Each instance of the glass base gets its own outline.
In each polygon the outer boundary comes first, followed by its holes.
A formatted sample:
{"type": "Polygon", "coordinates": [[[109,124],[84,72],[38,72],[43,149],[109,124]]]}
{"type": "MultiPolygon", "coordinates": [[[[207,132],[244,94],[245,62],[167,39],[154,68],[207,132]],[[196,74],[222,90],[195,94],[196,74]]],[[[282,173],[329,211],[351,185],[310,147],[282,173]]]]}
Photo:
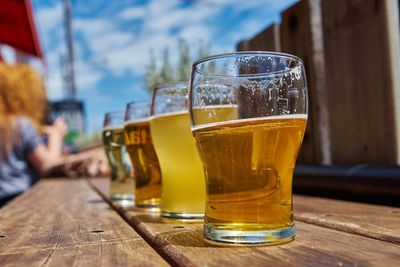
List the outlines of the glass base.
{"type": "Polygon", "coordinates": [[[296,231],[294,225],[287,228],[270,230],[264,230],[246,231],[242,230],[236,231],[234,230],[220,229],[211,225],[204,224],[204,232],[205,240],[209,243],[216,245],[224,245],[247,246],[251,246],[274,245],[281,244],[289,242],[294,240],[295,235],[296,231]]]}
{"type": "Polygon", "coordinates": [[[161,216],[168,219],[184,222],[202,222],[204,218],[204,214],[200,213],[178,213],[170,212],[162,210],[161,212],[161,216]]]}
{"type": "Polygon", "coordinates": [[[151,199],[150,199],[138,201],[135,202],[135,207],[139,210],[150,212],[154,212],[155,213],[160,212],[160,198],[153,198],[151,199]]]}
{"type": "Polygon", "coordinates": [[[135,205],[135,201],[134,194],[114,194],[110,196],[110,199],[113,205],[117,207],[128,208],[133,208],[135,205]]]}

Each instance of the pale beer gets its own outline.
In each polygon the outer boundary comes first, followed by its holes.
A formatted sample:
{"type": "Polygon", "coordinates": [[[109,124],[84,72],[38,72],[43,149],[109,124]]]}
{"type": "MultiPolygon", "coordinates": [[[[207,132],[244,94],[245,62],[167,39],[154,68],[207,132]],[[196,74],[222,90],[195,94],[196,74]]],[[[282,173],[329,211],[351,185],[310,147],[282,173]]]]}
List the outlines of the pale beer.
{"type": "Polygon", "coordinates": [[[205,180],[202,167],[198,153],[195,146],[195,141],[191,133],[189,115],[187,111],[182,112],[168,113],[155,116],[150,120],[151,134],[160,164],[163,182],[162,199],[162,215],[165,217],[194,219],[197,218],[203,218],[205,205],[205,180]]]}
{"type": "Polygon", "coordinates": [[[117,202],[122,205],[133,205],[135,183],[130,162],[126,150],[124,143],[124,131],[122,127],[109,127],[104,129],[102,135],[104,148],[109,162],[111,173],[110,196],[111,200],[117,202]]]}

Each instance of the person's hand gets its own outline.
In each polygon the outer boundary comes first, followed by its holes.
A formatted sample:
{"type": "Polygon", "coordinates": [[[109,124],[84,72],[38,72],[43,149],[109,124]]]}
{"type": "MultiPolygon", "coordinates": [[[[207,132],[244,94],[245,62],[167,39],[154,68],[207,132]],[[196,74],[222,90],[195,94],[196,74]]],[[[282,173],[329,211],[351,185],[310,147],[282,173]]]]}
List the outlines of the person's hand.
{"type": "Polygon", "coordinates": [[[54,121],[53,126],[59,133],[63,138],[68,132],[68,126],[64,119],[60,117],[59,117],[54,121]]]}
{"type": "Polygon", "coordinates": [[[68,127],[65,121],[60,117],[58,117],[54,122],[52,125],[43,127],[43,132],[49,136],[56,136],[62,139],[66,135],[68,131],[68,127]]]}
{"type": "Polygon", "coordinates": [[[63,139],[67,133],[68,129],[66,122],[61,118],[57,118],[52,125],[48,126],[43,126],[42,129],[43,134],[47,135],[47,140],[46,144],[41,144],[28,155],[28,159],[33,166],[43,174],[50,171],[60,165],[64,163],[64,158],[62,149],[63,147],[63,139]]]}

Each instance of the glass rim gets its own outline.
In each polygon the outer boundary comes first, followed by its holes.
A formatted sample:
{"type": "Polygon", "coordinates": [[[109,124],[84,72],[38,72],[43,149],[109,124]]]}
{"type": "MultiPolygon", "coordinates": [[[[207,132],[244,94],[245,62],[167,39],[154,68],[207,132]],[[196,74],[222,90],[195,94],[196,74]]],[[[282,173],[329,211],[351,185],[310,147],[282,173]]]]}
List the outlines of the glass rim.
{"type": "Polygon", "coordinates": [[[192,65],[192,70],[198,73],[209,76],[222,77],[233,77],[242,78],[251,77],[268,76],[281,73],[286,73],[292,71],[296,67],[300,65],[304,66],[302,59],[297,56],[285,53],[280,52],[268,51],[235,51],[237,52],[222,53],[203,57],[195,61],[192,65]],[[224,58],[231,58],[239,56],[258,56],[256,55],[269,56],[267,55],[278,57],[292,59],[297,61],[296,65],[288,70],[283,70],[270,72],[266,72],[251,74],[228,74],[214,73],[202,71],[197,67],[198,65],[212,60],[224,58]]]}
{"type": "Polygon", "coordinates": [[[122,115],[120,114],[124,115],[125,113],[125,111],[121,110],[117,110],[119,111],[113,111],[107,112],[106,111],[105,116],[109,116],[122,115]]]}
{"type": "Polygon", "coordinates": [[[103,126],[103,130],[110,129],[119,128],[123,127],[123,123],[125,119],[125,112],[120,110],[116,110],[118,111],[110,111],[105,113],[104,117],[103,126]],[[116,119],[122,119],[122,122],[118,123],[119,124],[110,123],[109,124],[110,120],[116,119]],[[108,122],[107,124],[105,123],[108,122]]]}
{"type": "Polygon", "coordinates": [[[137,100],[133,100],[126,103],[126,106],[127,108],[133,106],[135,104],[146,103],[146,102],[150,104],[150,101],[146,99],[141,99],[137,100]]]}
{"type": "Polygon", "coordinates": [[[146,99],[138,99],[140,100],[135,100],[131,101],[126,104],[125,114],[124,118],[125,124],[146,119],[146,118],[150,117],[150,111],[151,105],[150,100],[146,99]],[[136,118],[130,118],[130,116],[128,115],[131,110],[140,109],[144,107],[148,109],[148,115],[144,117],[138,117],[140,118],[134,117],[136,118]]]}
{"type": "Polygon", "coordinates": [[[187,87],[188,89],[189,85],[189,81],[177,81],[179,82],[171,83],[161,84],[156,86],[154,90],[154,92],[157,90],[161,89],[179,87],[187,87]]]}
{"type": "Polygon", "coordinates": [[[187,90],[188,94],[190,89],[189,81],[177,81],[179,82],[171,83],[161,84],[155,87],[155,88],[152,93],[152,95],[150,107],[150,117],[154,117],[154,116],[162,114],[167,114],[163,112],[164,113],[155,114],[155,106],[154,108],[156,96],[157,95],[159,94],[159,90],[165,89],[169,90],[168,89],[174,90],[172,89],[178,89],[187,90]]]}

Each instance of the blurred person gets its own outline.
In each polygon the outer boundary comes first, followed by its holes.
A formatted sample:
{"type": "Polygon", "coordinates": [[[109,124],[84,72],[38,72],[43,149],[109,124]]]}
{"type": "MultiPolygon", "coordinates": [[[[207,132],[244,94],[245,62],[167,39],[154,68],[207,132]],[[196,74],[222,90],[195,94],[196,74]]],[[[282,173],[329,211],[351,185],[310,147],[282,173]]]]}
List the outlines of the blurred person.
{"type": "Polygon", "coordinates": [[[35,182],[39,179],[40,175],[61,162],[62,162],[62,145],[63,139],[67,132],[67,127],[65,122],[61,119],[56,119],[52,125],[41,127],[41,122],[44,117],[44,113],[47,102],[42,80],[35,70],[27,65],[22,64],[10,65],[0,64],[0,207],[13,198],[25,191],[35,182]],[[47,135],[47,145],[44,144],[40,133],[47,135]]]}

